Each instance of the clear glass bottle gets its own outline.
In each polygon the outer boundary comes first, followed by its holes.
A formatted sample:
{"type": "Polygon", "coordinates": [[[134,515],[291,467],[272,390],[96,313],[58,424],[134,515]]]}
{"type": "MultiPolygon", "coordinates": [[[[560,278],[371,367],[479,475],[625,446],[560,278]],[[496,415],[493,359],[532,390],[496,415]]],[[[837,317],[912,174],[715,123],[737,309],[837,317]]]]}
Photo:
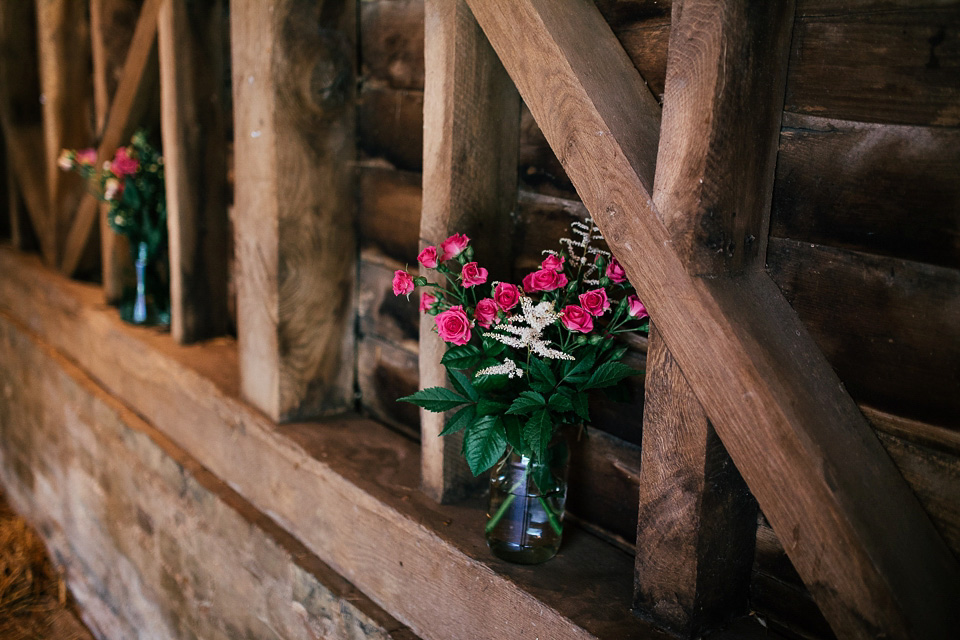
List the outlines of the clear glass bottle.
{"type": "Polygon", "coordinates": [[[559,549],[562,539],[564,511],[567,493],[567,477],[569,462],[569,451],[566,439],[559,435],[550,443],[545,461],[533,461],[511,449],[491,470],[489,502],[487,512],[486,539],[490,550],[499,558],[519,564],[535,564],[544,562],[555,556],[559,549]]]}

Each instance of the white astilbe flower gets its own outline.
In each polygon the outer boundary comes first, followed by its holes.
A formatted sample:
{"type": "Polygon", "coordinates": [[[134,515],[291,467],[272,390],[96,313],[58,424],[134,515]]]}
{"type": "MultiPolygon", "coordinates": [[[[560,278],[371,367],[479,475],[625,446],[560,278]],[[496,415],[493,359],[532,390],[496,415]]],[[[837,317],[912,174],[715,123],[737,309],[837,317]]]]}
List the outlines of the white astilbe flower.
{"type": "Polygon", "coordinates": [[[519,349],[528,349],[540,357],[554,359],[575,360],[573,356],[553,347],[550,342],[542,338],[542,330],[560,318],[560,314],[554,310],[552,302],[544,300],[535,305],[529,297],[520,297],[521,313],[494,327],[497,332],[487,332],[483,334],[509,346],[519,349]],[[519,322],[524,322],[528,326],[519,326],[519,322]]]}
{"type": "Polygon", "coordinates": [[[511,379],[515,377],[519,378],[523,376],[523,371],[512,359],[507,359],[501,364],[485,368],[476,372],[476,375],[506,375],[511,379]]]}

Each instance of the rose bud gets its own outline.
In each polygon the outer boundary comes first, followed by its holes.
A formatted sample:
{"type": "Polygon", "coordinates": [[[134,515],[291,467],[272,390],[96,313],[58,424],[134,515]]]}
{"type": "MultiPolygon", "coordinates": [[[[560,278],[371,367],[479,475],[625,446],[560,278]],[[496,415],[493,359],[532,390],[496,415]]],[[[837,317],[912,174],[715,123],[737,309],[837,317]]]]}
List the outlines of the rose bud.
{"type": "Polygon", "coordinates": [[[612,258],[611,263],[607,266],[605,274],[613,283],[622,283],[627,280],[625,272],[616,258],[612,258]]]}
{"type": "Polygon", "coordinates": [[[437,248],[433,246],[428,246],[420,252],[417,258],[420,264],[427,268],[436,268],[438,264],[438,255],[437,248]]]}
{"type": "Polygon", "coordinates": [[[629,295],[627,299],[629,306],[628,314],[632,317],[640,319],[648,317],[649,315],[644,304],[642,303],[637,295],[629,295]]]}
{"type": "Polygon", "coordinates": [[[469,239],[466,235],[460,234],[454,234],[439,244],[442,253],[440,257],[440,261],[445,261],[456,257],[462,253],[469,243],[469,239]]]}

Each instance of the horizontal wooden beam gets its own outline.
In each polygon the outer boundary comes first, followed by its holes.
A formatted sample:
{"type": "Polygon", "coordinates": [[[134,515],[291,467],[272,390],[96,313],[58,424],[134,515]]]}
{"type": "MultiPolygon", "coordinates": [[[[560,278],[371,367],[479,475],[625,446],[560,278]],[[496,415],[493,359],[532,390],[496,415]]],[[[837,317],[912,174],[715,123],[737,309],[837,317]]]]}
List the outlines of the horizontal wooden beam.
{"type": "MultiPolygon", "coordinates": [[[[98,164],[111,159],[117,148],[123,144],[124,138],[131,133],[131,115],[136,113],[151,82],[151,76],[156,76],[149,63],[156,62],[155,49],[157,18],[161,6],[165,0],[144,0],[124,66],[122,78],[111,103],[106,126],[98,146],[98,164]]],[[[82,200],[66,236],[60,268],[63,273],[71,275],[75,272],[88,242],[99,209],[98,200],[88,193],[82,200]]]]}
{"type": "Polygon", "coordinates": [[[664,640],[665,636],[636,618],[630,610],[632,557],[588,534],[572,530],[560,555],[536,572],[492,559],[483,540],[484,511],[478,505],[438,505],[419,491],[419,445],[371,421],[352,416],[317,423],[278,425],[240,398],[236,344],[226,339],[186,347],[176,344],[169,335],[123,323],[112,310],[103,308],[99,287],[69,280],[41,266],[37,259],[0,247],[0,308],[91,375],[110,394],[146,420],[261,511],[268,514],[320,558],[424,639],[511,637],[565,639],[664,640]]]}
{"type": "Polygon", "coordinates": [[[526,0],[506,5],[489,0],[468,0],[471,8],[604,234],[661,329],[669,347],[728,450],[801,575],[834,627],[850,637],[872,637],[880,631],[892,637],[947,637],[960,623],[955,603],[960,586],[957,563],[829,365],[775,285],[762,272],[710,279],[691,276],[652,200],[653,166],[658,147],[657,110],[637,72],[593,4],[576,0],[526,0]]]}

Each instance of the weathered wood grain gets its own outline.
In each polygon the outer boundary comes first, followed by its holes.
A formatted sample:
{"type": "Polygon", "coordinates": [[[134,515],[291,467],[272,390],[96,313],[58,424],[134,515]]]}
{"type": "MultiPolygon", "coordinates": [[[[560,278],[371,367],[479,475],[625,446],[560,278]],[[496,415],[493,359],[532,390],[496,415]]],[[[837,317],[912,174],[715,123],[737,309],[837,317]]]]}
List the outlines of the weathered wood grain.
{"type": "Polygon", "coordinates": [[[87,624],[101,637],[138,637],[148,625],[150,633],[176,637],[227,638],[281,636],[306,640],[322,637],[414,640],[414,635],[272,521],[162,434],[105,391],[83,371],[4,315],[0,315],[0,388],[6,391],[0,410],[0,479],[19,509],[39,528],[60,565],[87,624]]]}
{"type": "Polygon", "coordinates": [[[746,612],[754,550],[757,507],[751,494],[653,323],[647,358],[646,393],[643,416],[643,442],[639,484],[639,510],[637,531],[634,602],[641,614],[684,636],[692,637],[746,612]]]}
{"type": "Polygon", "coordinates": [[[419,366],[418,353],[372,335],[367,335],[358,339],[358,389],[360,393],[360,412],[385,424],[414,440],[420,440],[420,417],[418,408],[408,403],[397,402],[397,398],[415,393],[419,388],[419,366]]]}
{"type": "Polygon", "coordinates": [[[171,333],[176,341],[187,343],[225,333],[229,324],[227,309],[228,233],[227,134],[231,129],[229,92],[226,81],[229,52],[225,2],[189,3],[184,0],[166,0],[158,17],[158,40],[161,87],[163,150],[165,173],[170,273],[171,333]]]}
{"type": "Polygon", "coordinates": [[[422,90],[424,86],[424,0],[368,0],[360,3],[361,57],[363,74],[366,79],[374,84],[385,83],[391,88],[405,90],[422,90]]]}
{"type": "MultiPolygon", "coordinates": [[[[112,100],[105,129],[102,133],[98,146],[97,162],[101,163],[112,158],[116,149],[124,144],[138,124],[136,117],[148,111],[151,93],[157,79],[156,31],[157,15],[163,0],[145,0],[140,12],[137,23],[123,67],[123,74],[112,100]]],[[[91,231],[99,210],[99,203],[93,195],[87,193],[82,199],[66,235],[62,253],[59,263],[61,271],[69,275],[74,274],[89,243],[91,231]]]]}
{"type": "Polygon", "coordinates": [[[900,416],[938,424],[957,432],[960,409],[960,277],[957,271],[925,264],[782,239],[771,239],[767,268],[849,390],[857,401],[900,416]]]}
{"type": "Polygon", "coordinates": [[[924,6],[905,0],[898,2],[832,2],[800,3],[793,42],[785,108],[789,111],[825,117],[870,122],[917,125],[957,126],[960,122],[960,90],[956,70],[960,60],[960,8],[953,4],[928,3],[924,6]]]}
{"type": "Polygon", "coordinates": [[[242,380],[245,397],[277,421],[342,410],[353,404],[354,366],[352,303],[355,280],[356,246],[353,226],[355,137],[355,4],[338,0],[320,5],[302,0],[290,0],[269,5],[251,0],[230,6],[235,138],[235,208],[238,332],[242,380]]]}
{"type": "Polygon", "coordinates": [[[412,265],[419,250],[419,224],[422,205],[422,178],[420,174],[398,171],[380,166],[365,165],[359,168],[358,189],[358,230],[361,248],[375,248],[401,264],[412,265]]]}
{"type": "MultiPolygon", "coordinates": [[[[93,65],[93,90],[97,133],[102,132],[105,127],[111,103],[121,78],[124,63],[134,32],[137,20],[142,4],[141,0],[90,0],[90,13],[91,48],[93,65]]],[[[111,229],[105,220],[110,207],[107,203],[100,203],[98,221],[100,234],[102,281],[106,301],[111,304],[119,301],[123,291],[125,274],[129,275],[133,268],[128,240],[111,229]]]]}
{"type": "Polygon", "coordinates": [[[348,418],[316,423],[278,426],[239,398],[235,352],[227,339],[189,346],[176,345],[168,335],[122,323],[111,310],[101,308],[98,288],[70,281],[41,267],[38,261],[0,248],[0,306],[90,373],[109,392],[163,432],[199,462],[303,542],[317,556],[423,638],[471,637],[661,639],[667,638],[635,618],[629,609],[633,558],[585,533],[571,530],[558,557],[535,570],[491,559],[483,540],[483,508],[479,505],[439,506],[416,489],[419,483],[419,448],[409,440],[367,420],[348,418]]]}
{"type": "Polygon", "coordinates": [[[83,181],[78,174],[61,170],[57,161],[61,151],[66,148],[78,148],[88,146],[93,136],[90,128],[91,114],[91,78],[89,72],[90,36],[88,16],[85,4],[64,0],[48,0],[36,3],[39,66],[42,101],[46,181],[47,185],[47,211],[55,237],[56,259],[60,258],[74,212],[84,192],[83,181]]]}
{"type": "MultiPolygon", "coordinates": [[[[519,95],[463,0],[425,0],[425,63],[423,208],[420,223],[420,246],[437,245],[453,233],[467,234],[492,280],[507,278],[512,255],[513,213],[516,204],[519,95]]],[[[481,485],[484,478],[473,478],[461,454],[462,434],[438,438],[446,416],[421,410],[423,490],[438,501],[452,501],[481,485]]],[[[446,347],[434,330],[434,317],[423,315],[420,326],[420,388],[447,385],[446,368],[439,363],[446,347]]]]}
{"type": "Polygon", "coordinates": [[[879,628],[891,636],[927,637],[945,634],[957,625],[952,596],[960,592],[960,572],[954,559],[827,362],[771,280],[765,274],[747,274],[734,278],[691,278],[677,254],[651,200],[654,157],[658,141],[656,128],[642,122],[656,122],[656,103],[644,108],[649,92],[595,7],[589,3],[528,0],[507,6],[487,0],[470,0],[470,5],[575,185],[663,332],[667,343],[735,462],[776,531],[790,540],[788,552],[833,626],[850,636],[869,637],[879,628]]]}
{"type": "Polygon", "coordinates": [[[363,336],[375,336],[391,342],[406,349],[416,352],[419,338],[419,316],[417,295],[411,294],[409,301],[406,296],[395,296],[392,290],[392,281],[395,271],[404,268],[405,264],[391,259],[372,249],[363,249],[360,254],[359,271],[359,292],[357,304],[358,331],[363,336]]]}
{"type": "Polygon", "coordinates": [[[778,159],[770,233],[778,237],[889,256],[960,269],[960,232],[957,221],[960,208],[960,129],[869,124],[786,113],[784,117],[778,159]]]}
{"type": "Polygon", "coordinates": [[[361,94],[358,115],[358,140],[361,151],[368,157],[385,159],[399,170],[421,172],[423,165],[423,91],[417,90],[365,87],[361,94]]]}

